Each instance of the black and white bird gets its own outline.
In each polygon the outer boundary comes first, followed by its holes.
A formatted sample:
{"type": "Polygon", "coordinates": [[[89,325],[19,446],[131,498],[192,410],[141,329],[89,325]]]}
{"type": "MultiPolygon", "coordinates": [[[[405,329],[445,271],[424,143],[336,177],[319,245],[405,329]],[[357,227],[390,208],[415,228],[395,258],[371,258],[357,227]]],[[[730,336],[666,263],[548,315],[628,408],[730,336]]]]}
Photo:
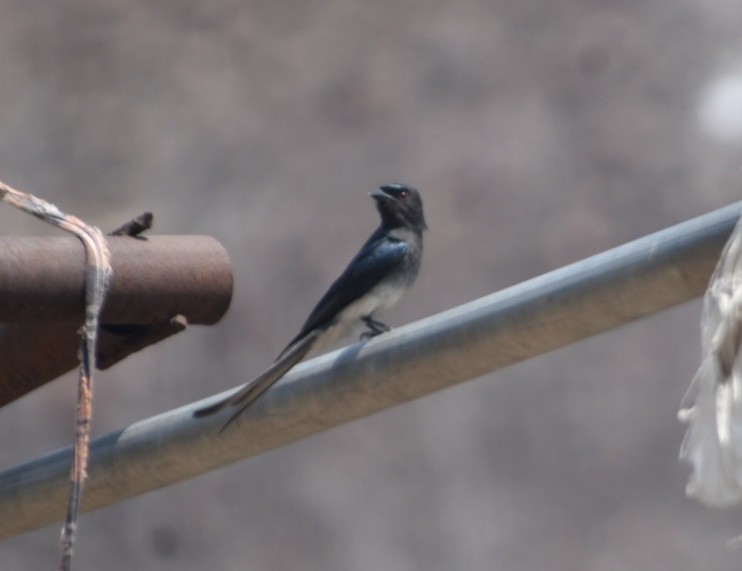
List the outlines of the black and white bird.
{"type": "Polygon", "coordinates": [[[194,417],[208,416],[230,406],[237,409],[224,425],[223,430],[243,412],[262,394],[280,379],[316,345],[330,343],[348,334],[358,323],[363,323],[368,329],[360,338],[367,339],[389,330],[388,326],[376,319],[377,313],[395,304],[414,283],[420,267],[423,247],[422,234],[427,229],[419,192],[411,186],[396,183],[382,186],[368,194],[375,200],[382,222],[318,303],[300,330],[268,369],[239,389],[232,395],[210,406],[197,410],[194,417]]]}

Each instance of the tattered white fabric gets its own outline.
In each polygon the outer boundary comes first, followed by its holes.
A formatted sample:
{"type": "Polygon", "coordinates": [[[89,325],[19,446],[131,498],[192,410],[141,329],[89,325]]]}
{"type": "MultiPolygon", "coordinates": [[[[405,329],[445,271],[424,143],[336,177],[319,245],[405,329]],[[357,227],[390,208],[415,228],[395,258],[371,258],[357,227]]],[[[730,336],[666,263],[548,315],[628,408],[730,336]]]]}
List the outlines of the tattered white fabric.
{"type": "Polygon", "coordinates": [[[711,506],[722,507],[742,503],[742,353],[740,346],[742,327],[742,222],[739,222],[726,245],[705,294],[701,322],[702,350],[702,362],[683,401],[678,417],[689,425],[680,452],[680,458],[690,463],[693,468],[686,490],[687,495],[711,506]]]}

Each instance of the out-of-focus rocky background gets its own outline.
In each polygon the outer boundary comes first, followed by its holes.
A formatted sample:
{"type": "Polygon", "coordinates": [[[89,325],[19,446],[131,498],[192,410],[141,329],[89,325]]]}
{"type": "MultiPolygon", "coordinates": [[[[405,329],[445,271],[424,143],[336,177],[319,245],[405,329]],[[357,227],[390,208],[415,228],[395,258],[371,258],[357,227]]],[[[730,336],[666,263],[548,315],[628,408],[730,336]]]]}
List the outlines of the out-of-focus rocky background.
{"type": "MultiPolygon", "coordinates": [[[[382,182],[405,181],[423,190],[429,227],[423,271],[416,288],[389,320],[394,326],[419,319],[740,199],[742,179],[742,4],[733,0],[610,2],[604,0],[296,1],[151,2],[0,0],[0,178],[109,230],[146,209],[156,212],[156,233],[210,233],[226,246],[235,262],[236,292],[229,315],[216,327],[189,330],[97,376],[94,429],[98,435],[235,385],[258,373],[280,349],[378,221],[367,192],[382,182]]],[[[712,512],[684,498],[687,468],[676,461],[683,431],[675,412],[698,363],[698,301],[441,393],[82,518],[77,570],[179,569],[322,570],[616,570],[739,569],[741,554],[724,548],[742,529],[740,511],[712,512]]],[[[69,375],[0,411],[0,463],[8,466],[66,445],[72,438],[76,375],[69,375]]],[[[56,563],[59,525],[0,542],[0,569],[51,569],[56,563]]],[[[6,207],[0,209],[1,234],[51,233],[44,225],[6,207]]]]}

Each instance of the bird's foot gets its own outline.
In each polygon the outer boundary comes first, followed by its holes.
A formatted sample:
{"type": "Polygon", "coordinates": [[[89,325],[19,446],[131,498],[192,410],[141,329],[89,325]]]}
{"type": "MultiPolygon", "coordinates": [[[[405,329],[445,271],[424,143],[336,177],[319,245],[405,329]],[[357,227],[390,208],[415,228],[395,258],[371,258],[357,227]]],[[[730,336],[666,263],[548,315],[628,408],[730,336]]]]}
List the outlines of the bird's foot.
{"type": "Polygon", "coordinates": [[[362,318],[363,322],[368,326],[369,330],[364,332],[360,337],[360,340],[365,341],[370,339],[380,334],[390,331],[391,329],[389,326],[379,321],[375,320],[369,316],[362,318]]]}

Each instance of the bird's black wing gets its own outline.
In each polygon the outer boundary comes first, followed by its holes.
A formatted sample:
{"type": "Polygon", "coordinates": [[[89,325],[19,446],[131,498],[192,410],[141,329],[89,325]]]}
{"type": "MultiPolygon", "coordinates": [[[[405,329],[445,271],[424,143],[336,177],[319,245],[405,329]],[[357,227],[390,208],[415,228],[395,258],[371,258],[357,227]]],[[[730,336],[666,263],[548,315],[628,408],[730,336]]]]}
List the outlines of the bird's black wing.
{"type": "Polygon", "coordinates": [[[342,310],[366,294],[403,263],[409,251],[409,247],[405,241],[389,236],[382,227],[373,234],[344,271],[330,287],[310,314],[299,333],[287,346],[284,352],[309,333],[318,328],[325,329],[332,325],[342,310]]]}

